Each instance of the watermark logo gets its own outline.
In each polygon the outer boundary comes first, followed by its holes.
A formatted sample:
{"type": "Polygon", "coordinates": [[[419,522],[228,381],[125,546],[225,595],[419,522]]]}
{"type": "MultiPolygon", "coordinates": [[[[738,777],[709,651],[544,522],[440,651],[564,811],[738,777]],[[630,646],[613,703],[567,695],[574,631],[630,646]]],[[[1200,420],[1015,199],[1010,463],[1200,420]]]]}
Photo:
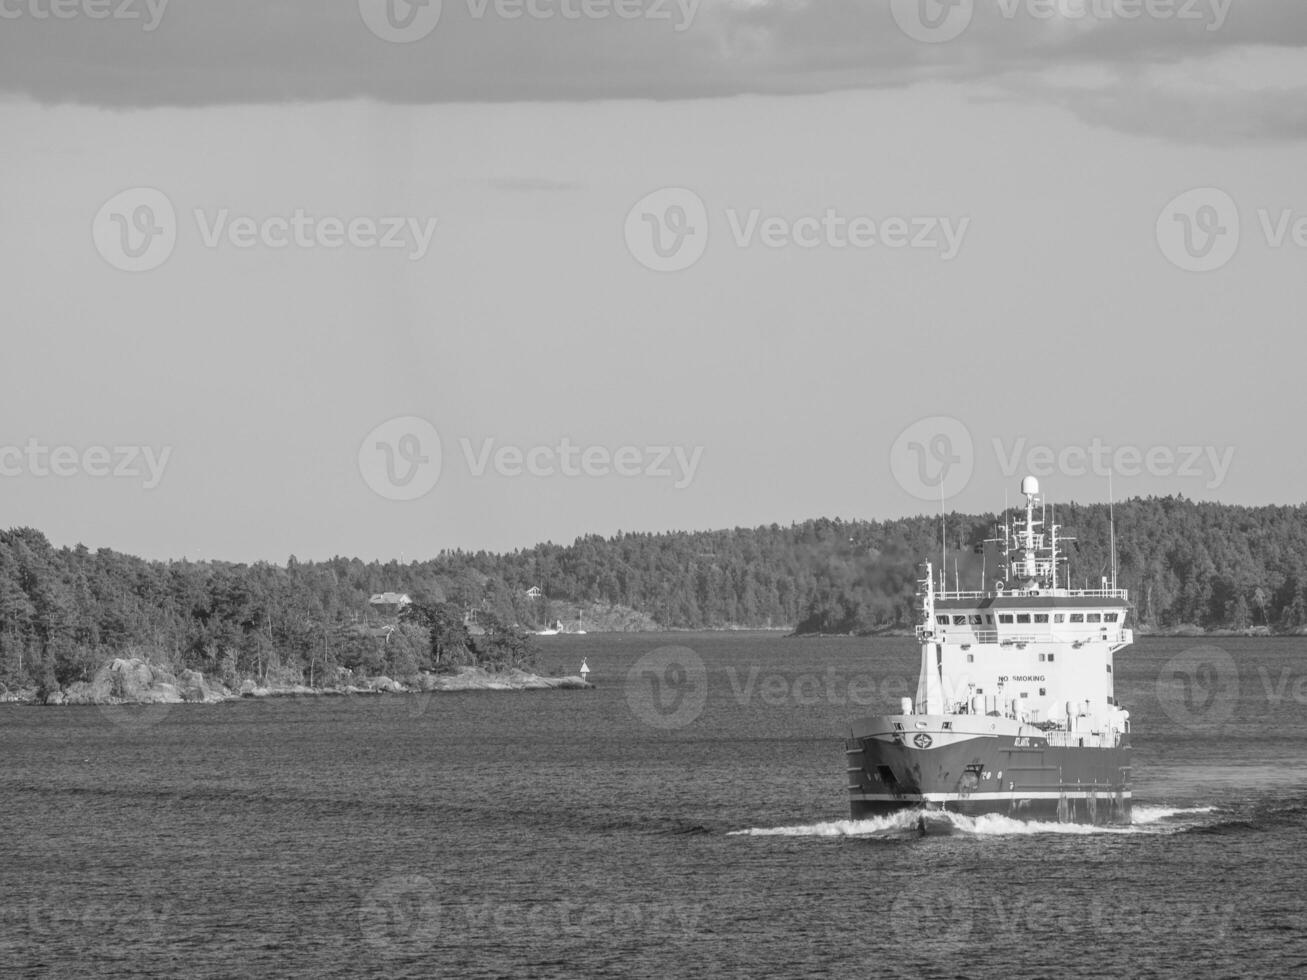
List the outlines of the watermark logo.
{"type": "Polygon", "coordinates": [[[96,704],[99,713],[115,727],[129,735],[137,735],[146,733],[165,720],[171,713],[176,702],[136,703],[111,703],[101,702],[96,704]]]}
{"type": "Polygon", "coordinates": [[[904,490],[921,500],[939,501],[950,499],[963,491],[969,482],[975,466],[975,450],[970,432],[964,424],[955,418],[942,416],[922,419],[909,426],[900,433],[890,449],[890,466],[895,479],[904,490]]]}
{"type": "Polygon", "coordinates": [[[826,248],[834,250],[881,247],[893,250],[907,248],[936,251],[943,262],[952,261],[960,252],[971,223],[969,216],[956,219],[946,216],[891,216],[881,219],[868,215],[844,216],[832,208],[825,209],[821,215],[807,215],[792,219],[781,216],[763,216],[759,208],[744,213],[732,208],[725,211],[733,242],[741,249],[759,244],[771,249],[790,247],[805,249],[826,248]]]}
{"type": "Polygon", "coordinates": [[[693,481],[705,450],[703,446],[688,447],[680,445],[621,446],[614,450],[598,445],[583,446],[564,436],[556,446],[540,445],[527,448],[507,444],[499,446],[494,438],[482,439],[479,447],[465,437],[458,441],[471,476],[482,478],[490,468],[499,476],[511,478],[525,475],[538,478],[565,477],[587,477],[658,478],[673,479],[673,489],[686,489],[693,481]]]}
{"type": "Polygon", "coordinates": [[[439,901],[436,888],[429,878],[417,875],[401,875],[383,880],[365,896],[357,912],[363,941],[385,958],[416,957],[446,948],[488,944],[504,948],[524,948],[565,938],[587,940],[610,939],[614,936],[688,940],[701,933],[702,906],[677,902],[642,902],[632,903],[556,901],[439,901]]]}
{"type": "Polygon", "coordinates": [[[138,445],[90,446],[83,449],[68,445],[50,446],[32,436],[24,446],[0,445],[0,478],[34,477],[39,478],[55,477],[64,479],[83,476],[100,479],[105,478],[139,480],[146,491],[159,487],[174,449],[170,445],[159,448],[138,445]]]}
{"type": "Polygon", "coordinates": [[[429,878],[416,875],[402,875],[388,878],[369,891],[359,909],[359,923],[363,941],[387,957],[410,956],[430,951],[439,935],[440,918],[437,890],[429,878]]]}
{"type": "Polygon", "coordinates": [[[1234,713],[1239,697],[1239,674],[1234,659],[1218,647],[1200,646],[1185,651],[1169,660],[1159,674],[1156,684],[1157,696],[1163,710],[1178,725],[1191,729],[1216,728],[1228,722],[1234,713]]]}
{"type": "Polygon", "coordinates": [[[146,272],[157,268],[166,262],[175,249],[178,229],[176,213],[171,200],[162,192],[154,188],[138,187],[121,192],[105,202],[95,217],[92,227],[93,241],[98,252],[113,267],[126,272],[146,272]]]}
{"type": "MultiPolygon", "coordinates": [[[[671,480],[673,489],[684,490],[694,481],[704,453],[704,446],[664,445],[623,445],[615,447],[577,443],[565,435],[556,444],[514,445],[486,437],[478,441],[462,436],[458,441],[460,452],[449,457],[464,463],[470,476],[478,479],[492,474],[504,478],[635,478],[671,480]]],[[[442,445],[436,428],[424,419],[405,417],[384,422],[366,437],[358,452],[359,468],[368,486],[388,500],[411,500],[426,495],[442,475],[442,445]]]]}
{"type": "Polygon", "coordinates": [[[651,727],[668,730],[683,728],[693,723],[703,712],[707,699],[707,670],[701,657],[689,647],[665,646],[642,655],[627,673],[625,688],[627,702],[635,716],[651,727]]]}
{"type": "Polygon", "coordinates": [[[1190,445],[1140,447],[1126,444],[1113,447],[1096,436],[1086,446],[1070,445],[1056,449],[1050,445],[1030,444],[1023,436],[1005,443],[996,436],[992,441],[999,468],[1005,477],[1012,477],[1020,472],[1040,478],[1057,474],[1072,478],[1090,475],[1106,478],[1110,475],[1133,479],[1144,474],[1161,479],[1203,479],[1207,489],[1215,489],[1223,485],[1233,464],[1236,450],[1234,446],[1190,445]]]}
{"type": "Polygon", "coordinates": [[[143,948],[159,953],[176,951],[174,944],[181,939],[174,923],[175,911],[171,903],[158,894],[139,894],[112,902],[81,901],[74,895],[55,889],[16,905],[13,891],[8,895],[9,901],[0,907],[7,956],[27,952],[48,957],[51,950],[58,949],[60,956],[103,957],[121,961],[140,955],[143,948]]]}
{"type": "Polygon", "coordinates": [[[896,897],[889,909],[890,927],[902,946],[928,958],[950,956],[970,946],[974,925],[974,902],[968,889],[957,884],[924,878],[907,885],[896,897]]]}
{"type": "Polygon", "coordinates": [[[900,30],[910,38],[919,42],[935,44],[949,42],[961,36],[970,25],[974,16],[974,0],[891,0],[891,13],[900,30]]]}
{"type": "MultiPolygon", "coordinates": [[[[734,700],[740,707],[750,703],[756,698],[769,707],[810,707],[823,704],[835,706],[853,705],[867,707],[877,704],[893,705],[899,698],[909,695],[912,691],[905,677],[892,675],[879,682],[872,675],[862,674],[846,677],[831,666],[821,675],[807,671],[793,676],[782,673],[762,674],[760,666],[752,665],[743,675],[736,666],[728,666],[724,672],[734,700]]],[[[959,689],[965,693],[967,689],[965,677],[959,689]]],[[[951,688],[946,678],[945,686],[951,688]]]]}
{"type": "MultiPolygon", "coordinates": [[[[1207,32],[1219,31],[1225,24],[1234,0],[996,0],[990,11],[1007,22],[1021,18],[1050,26],[1139,21],[1145,19],[1160,22],[1203,23],[1207,32]]],[[[974,0],[890,0],[891,13],[900,30],[914,41],[937,44],[956,40],[972,26],[976,11],[974,0]]]]}
{"type": "MultiPolygon", "coordinates": [[[[892,250],[910,249],[932,251],[944,262],[957,258],[972,224],[970,217],[889,215],[881,218],[865,214],[846,215],[833,208],[795,217],[763,213],[762,208],[741,209],[730,207],[722,210],[722,224],[736,248],[862,250],[876,248],[892,250]]],[[[627,214],[624,230],[628,250],[639,263],[656,272],[679,272],[701,260],[711,236],[709,210],[700,196],[685,188],[672,186],[644,196],[627,214]]]]}
{"type": "Polygon", "coordinates": [[[1174,198],[1163,210],[1157,221],[1156,230],[1157,240],[1163,254],[1175,266],[1188,272],[1210,272],[1223,268],[1233,259],[1239,248],[1241,237],[1241,223],[1239,209],[1233,198],[1222,189],[1208,187],[1190,190],[1174,198]]]}
{"type": "Polygon", "coordinates": [[[634,258],[647,268],[659,272],[673,272],[685,270],[699,261],[708,246],[709,224],[706,205],[696,193],[683,187],[670,187],[655,191],[645,196],[630,209],[626,218],[624,231],[627,247],[634,258]]]}
{"type": "MultiPolygon", "coordinates": [[[[345,248],[405,253],[408,261],[419,262],[430,252],[440,219],[398,215],[314,215],[301,207],[283,214],[261,215],[238,214],[227,208],[191,210],[199,242],[206,249],[337,250],[345,248]]],[[[158,189],[142,187],[118,193],[101,207],[92,224],[93,241],[101,256],[115,268],[130,272],[147,272],[158,268],[172,256],[179,239],[179,218],[170,198],[158,189]]]]}
{"type": "Polygon", "coordinates": [[[358,7],[363,22],[376,37],[390,43],[405,44],[417,42],[431,34],[439,23],[442,12],[442,0],[358,0],[358,7]]]}
{"type": "Polygon", "coordinates": [[[423,497],[434,489],[440,477],[442,465],[442,450],[439,434],[431,423],[419,417],[406,416],[392,419],[374,428],[363,440],[358,451],[358,466],[364,481],[379,496],[392,501],[411,501],[423,497]]]}
{"type": "Polygon", "coordinates": [[[210,212],[197,208],[193,212],[201,242],[206,248],[215,249],[225,246],[246,250],[262,247],[280,251],[292,247],[303,249],[338,249],[346,247],[363,250],[405,250],[410,261],[421,261],[429,252],[440,219],[432,217],[424,219],[402,216],[352,216],[347,219],[339,216],[315,216],[300,208],[289,214],[267,216],[233,215],[229,209],[223,208],[210,212]]]}
{"type": "Polygon", "coordinates": [[[161,23],[170,0],[0,0],[0,20],[30,19],[35,21],[84,19],[93,20],[141,21],[143,33],[153,33],[161,23]]]}

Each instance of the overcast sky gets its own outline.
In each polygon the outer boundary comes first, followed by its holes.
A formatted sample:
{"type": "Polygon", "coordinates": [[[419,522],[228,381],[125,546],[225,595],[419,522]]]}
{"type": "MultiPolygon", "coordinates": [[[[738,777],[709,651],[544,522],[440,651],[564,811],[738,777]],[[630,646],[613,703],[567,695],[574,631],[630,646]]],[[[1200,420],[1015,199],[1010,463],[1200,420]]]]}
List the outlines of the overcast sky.
{"type": "Polygon", "coordinates": [[[0,313],[0,526],[35,525],[56,541],[165,557],[285,560],[288,555],[426,558],[444,547],[508,549],[590,533],[750,525],[824,516],[879,518],[948,508],[996,510],[1032,469],[1052,499],[1106,500],[1109,467],[1116,495],[1172,494],[1242,503],[1302,503],[1307,461],[1295,435],[1304,405],[1302,303],[1307,262],[1307,5],[1287,0],[996,0],[992,3],[614,0],[448,1],[413,8],[403,1],[0,0],[0,313]]]}

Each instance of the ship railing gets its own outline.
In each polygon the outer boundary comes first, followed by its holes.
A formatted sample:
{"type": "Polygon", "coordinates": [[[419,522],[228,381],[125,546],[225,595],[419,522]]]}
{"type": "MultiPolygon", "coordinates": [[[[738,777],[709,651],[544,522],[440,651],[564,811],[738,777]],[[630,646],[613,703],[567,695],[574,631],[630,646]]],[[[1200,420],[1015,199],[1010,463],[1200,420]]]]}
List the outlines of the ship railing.
{"type": "Polygon", "coordinates": [[[1094,732],[1079,732],[1062,730],[1045,732],[1044,736],[1051,747],[1074,747],[1115,748],[1121,743],[1122,732],[1114,730],[1094,732]]]}
{"type": "Polygon", "coordinates": [[[1033,597],[1117,599],[1128,602],[1128,590],[1120,589],[1106,589],[1072,590],[1060,588],[1056,590],[1048,589],[1015,589],[999,591],[938,591],[934,593],[934,600],[973,601],[997,597],[1019,598],[1033,597]]]}
{"type": "Polygon", "coordinates": [[[997,630],[981,629],[970,629],[965,626],[944,627],[938,626],[932,629],[918,627],[918,638],[930,637],[943,642],[959,643],[965,645],[972,644],[1009,646],[1014,644],[1018,646],[1036,643],[1047,644],[1078,644],[1107,641],[1111,643],[1130,642],[1125,638],[1129,631],[1118,629],[1105,633],[1101,630],[1091,629],[1096,624],[1088,624],[1091,628],[1077,631],[1034,633],[1009,633],[997,630]]]}

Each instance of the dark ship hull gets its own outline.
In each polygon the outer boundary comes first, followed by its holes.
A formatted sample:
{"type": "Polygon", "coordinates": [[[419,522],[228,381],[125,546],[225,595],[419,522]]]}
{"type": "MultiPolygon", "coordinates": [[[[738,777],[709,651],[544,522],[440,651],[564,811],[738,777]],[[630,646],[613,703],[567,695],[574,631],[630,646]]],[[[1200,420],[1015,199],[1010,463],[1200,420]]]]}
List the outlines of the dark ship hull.
{"type": "Polygon", "coordinates": [[[848,740],[846,747],[851,816],[855,819],[888,816],[907,810],[942,811],[968,816],[996,814],[1017,819],[1094,824],[1128,824],[1131,819],[1130,744],[1125,740],[1112,747],[1049,744],[1047,738],[1018,734],[965,735],[910,733],[905,736],[867,735],[848,740]],[[928,742],[925,749],[913,744],[914,738],[928,742]]]}

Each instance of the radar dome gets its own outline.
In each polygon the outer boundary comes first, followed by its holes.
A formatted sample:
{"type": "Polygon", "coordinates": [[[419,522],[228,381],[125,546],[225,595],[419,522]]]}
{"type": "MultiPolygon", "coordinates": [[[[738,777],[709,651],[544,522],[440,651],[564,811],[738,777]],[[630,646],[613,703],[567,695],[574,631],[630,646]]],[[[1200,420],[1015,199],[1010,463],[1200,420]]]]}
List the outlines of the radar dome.
{"type": "Polygon", "coordinates": [[[1039,495],[1039,484],[1037,478],[1032,476],[1028,476],[1023,479],[1021,486],[1021,494],[1029,496],[1039,495]]]}

